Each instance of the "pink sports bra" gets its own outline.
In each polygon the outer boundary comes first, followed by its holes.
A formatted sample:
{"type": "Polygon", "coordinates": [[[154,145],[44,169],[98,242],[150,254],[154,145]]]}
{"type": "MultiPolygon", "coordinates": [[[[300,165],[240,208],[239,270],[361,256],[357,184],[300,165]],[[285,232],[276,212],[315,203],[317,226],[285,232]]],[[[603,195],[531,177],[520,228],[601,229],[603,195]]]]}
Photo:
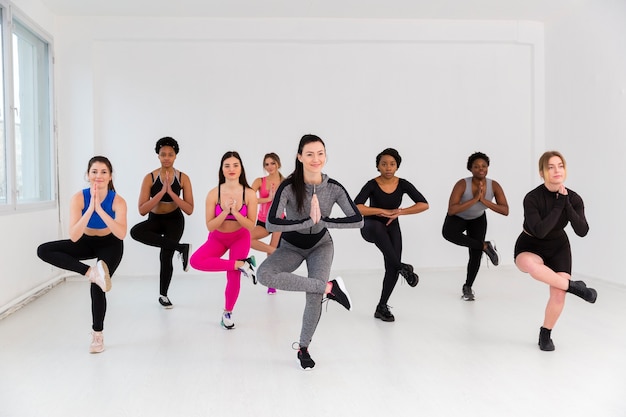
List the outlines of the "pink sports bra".
{"type": "MultiPolygon", "coordinates": [[[[219,216],[223,211],[220,204],[221,196],[221,186],[222,185],[218,186],[218,199],[217,203],[215,207],[215,216],[219,216]]],[[[247,216],[247,206],[245,203],[245,187],[244,187],[242,195],[242,201],[244,202],[241,207],[239,211],[240,214],[245,217],[247,216]]],[[[225,219],[226,220],[236,220],[235,216],[232,214],[228,214],[225,219]]]]}

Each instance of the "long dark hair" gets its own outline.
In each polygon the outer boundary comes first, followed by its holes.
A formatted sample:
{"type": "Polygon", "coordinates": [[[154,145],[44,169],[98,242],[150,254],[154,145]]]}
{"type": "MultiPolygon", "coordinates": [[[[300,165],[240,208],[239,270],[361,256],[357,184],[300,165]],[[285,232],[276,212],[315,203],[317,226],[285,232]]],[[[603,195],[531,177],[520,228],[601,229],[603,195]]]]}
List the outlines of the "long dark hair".
{"type": "Polygon", "coordinates": [[[103,156],[94,156],[89,160],[87,170],[87,174],[89,174],[89,170],[90,170],[93,164],[98,162],[106,165],[111,175],[111,178],[108,184],[108,190],[112,191],[116,191],[115,190],[113,183],[112,174],[113,176],[113,170],[112,165],[108,158],[107,158],[103,156]]]}
{"type": "MultiPolygon", "coordinates": [[[[306,191],[304,179],[304,170],[302,162],[296,157],[294,171],[289,175],[288,179],[291,179],[292,185],[296,199],[297,205],[299,212],[303,208],[306,191]]],[[[305,134],[301,139],[298,146],[298,155],[302,155],[304,146],[310,143],[319,142],[325,147],[324,141],[318,136],[311,134],[305,134]]]]}
{"type": "Polygon", "coordinates": [[[238,152],[234,151],[227,151],[221,158],[220,166],[218,176],[220,185],[225,183],[225,177],[223,171],[223,164],[226,159],[233,157],[240,161],[241,168],[241,173],[239,179],[239,183],[246,188],[250,188],[246,179],[245,170],[243,163],[240,156],[238,152]]]}

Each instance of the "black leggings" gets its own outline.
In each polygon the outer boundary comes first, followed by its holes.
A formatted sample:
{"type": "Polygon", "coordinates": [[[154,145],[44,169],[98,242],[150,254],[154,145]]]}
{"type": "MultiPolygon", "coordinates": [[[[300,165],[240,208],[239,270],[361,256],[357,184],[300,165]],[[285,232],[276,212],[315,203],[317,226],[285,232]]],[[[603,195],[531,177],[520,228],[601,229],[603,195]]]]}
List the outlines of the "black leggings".
{"type": "MultiPolygon", "coordinates": [[[[84,235],[77,241],[73,243],[70,239],[44,243],[38,247],[37,254],[40,259],[59,268],[85,275],[90,267],[80,261],[95,258],[103,261],[107,264],[111,277],[121,262],[123,251],[123,241],[111,234],[105,236],[90,236],[84,235]]],[[[97,331],[102,331],[107,307],[106,295],[97,284],[92,283],[90,287],[92,306],[92,330],[97,331]]]]}
{"type": "Polygon", "coordinates": [[[149,213],[147,220],[136,225],[130,231],[131,237],[135,240],[147,245],[160,248],[160,295],[167,296],[173,273],[173,258],[175,251],[181,251],[182,246],[179,242],[183,234],[184,228],[184,216],[179,208],[172,212],[165,214],[159,214],[149,213]]]}
{"type": "Polygon", "coordinates": [[[385,273],[383,281],[383,285],[379,305],[386,305],[394,289],[398,279],[399,272],[402,267],[401,259],[402,249],[402,236],[400,226],[397,218],[388,227],[381,221],[366,218],[364,220],[364,225],[361,229],[361,235],[367,241],[376,245],[382,253],[384,258],[385,273]]]}
{"type": "Polygon", "coordinates": [[[458,245],[468,247],[469,251],[469,259],[467,269],[466,285],[471,287],[475,280],[480,267],[487,227],[486,212],[479,217],[471,220],[467,220],[455,215],[451,216],[447,215],[445,219],[442,231],[443,237],[447,240],[458,245]]]}

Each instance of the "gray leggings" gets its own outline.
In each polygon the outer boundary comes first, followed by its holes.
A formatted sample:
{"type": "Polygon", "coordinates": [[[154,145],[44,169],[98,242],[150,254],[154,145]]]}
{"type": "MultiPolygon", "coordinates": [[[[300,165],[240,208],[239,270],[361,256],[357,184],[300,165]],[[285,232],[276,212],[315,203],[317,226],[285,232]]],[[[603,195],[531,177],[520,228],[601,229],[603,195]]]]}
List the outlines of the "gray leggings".
{"type": "Polygon", "coordinates": [[[309,346],[321,315],[322,307],[322,300],[330,274],[334,251],[334,246],[330,234],[326,233],[316,245],[309,249],[302,249],[287,242],[283,239],[275,252],[264,261],[258,268],[257,275],[259,282],[265,286],[287,291],[301,291],[306,293],[306,300],[299,343],[301,347],[309,346]],[[307,263],[308,276],[302,276],[293,273],[304,261],[307,263]]]}

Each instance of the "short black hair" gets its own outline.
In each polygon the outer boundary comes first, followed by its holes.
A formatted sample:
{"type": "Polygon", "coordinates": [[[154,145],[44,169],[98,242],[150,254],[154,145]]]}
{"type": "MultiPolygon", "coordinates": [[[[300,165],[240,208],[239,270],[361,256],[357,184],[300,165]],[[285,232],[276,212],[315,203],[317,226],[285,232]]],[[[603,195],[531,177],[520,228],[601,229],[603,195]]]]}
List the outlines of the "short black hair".
{"type": "Polygon", "coordinates": [[[179,150],[179,146],[177,141],[171,137],[164,137],[156,141],[155,152],[158,154],[163,146],[168,146],[172,147],[175,153],[178,154],[179,150]]]}
{"type": "Polygon", "coordinates": [[[470,172],[474,161],[478,159],[482,159],[486,161],[488,167],[490,165],[490,161],[489,157],[485,154],[481,152],[476,152],[469,156],[467,163],[467,168],[470,172]]]}
{"type": "Polygon", "coordinates": [[[402,159],[399,153],[396,149],[392,148],[386,148],[386,149],[379,153],[376,157],[376,166],[377,168],[379,164],[382,157],[382,156],[387,155],[391,156],[395,159],[397,167],[399,168],[401,163],[402,159]]]}

